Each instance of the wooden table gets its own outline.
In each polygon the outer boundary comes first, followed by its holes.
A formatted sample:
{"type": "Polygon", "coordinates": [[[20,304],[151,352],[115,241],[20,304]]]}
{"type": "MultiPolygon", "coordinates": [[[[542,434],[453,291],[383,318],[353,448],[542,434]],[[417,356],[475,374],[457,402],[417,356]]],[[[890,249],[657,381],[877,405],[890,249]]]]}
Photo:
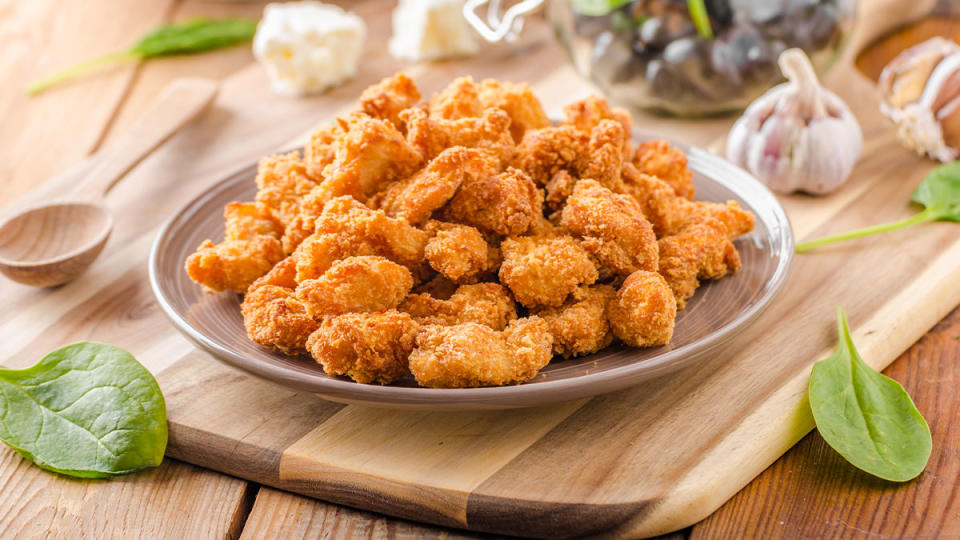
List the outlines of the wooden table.
{"type": "MultiPolygon", "coordinates": [[[[157,0],[142,2],[99,0],[73,2],[0,0],[0,73],[6,83],[0,90],[0,205],[17,198],[51,176],[106,145],[126,129],[168,80],[175,76],[196,75],[222,78],[253,61],[246,46],[199,56],[155,60],[142,65],[128,64],[104,70],[36,98],[26,99],[21,90],[28,81],[91,56],[124,48],[135,38],[161,22],[199,15],[259,15],[263,3],[215,3],[193,0],[157,0]]],[[[900,486],[877,481],[845,464],[814,432],[707,520],[674,537],[845,537],[960,536],[960,499],[956,481],[960,472],[960,390],[960,310],[955,310],[886,371],[905,385],[932,426],[935,450],[927,470],[919,480],[900,486]]],[[[169,537],[173,538],[330,536],[335,537],[462,536],[461,532],[416,524],[296,496],[169,459],[159,468],[108,481],[78,481],[43,472],[5,447],[0,448],[0,537],[23,536],[169,537]]]]}

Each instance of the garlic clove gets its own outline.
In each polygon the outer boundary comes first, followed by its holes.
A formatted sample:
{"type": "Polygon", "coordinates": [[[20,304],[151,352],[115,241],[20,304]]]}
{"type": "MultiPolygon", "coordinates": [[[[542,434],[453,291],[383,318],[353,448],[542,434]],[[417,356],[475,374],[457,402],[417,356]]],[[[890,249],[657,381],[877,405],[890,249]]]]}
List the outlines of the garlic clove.
{"type": "Polygon", "coordinates": [[[960,107],[956,104],[960,94],[960,46],[951,41],[936,37],[905,50],[885,67],[877,84],[883,96],[879,110],[897,126],[897,136],[908,148],[944,162],[954,161],[960,154],[960,107]]]}
{"type": "Polygon", "coordinates": [[[862,147],[862,133],[851,111],[839,97],[819,85],[812,67],[803,52],[792,48],[781,55],[780,65],[789,82],[774,87],[750,105],[731,130],[727,140],[726,154],[730,161],[747,169],[774,191],[785,193],[801,191],[813,194],[825,194],[838,188],[850,175],[859,157],[862,147]]]}

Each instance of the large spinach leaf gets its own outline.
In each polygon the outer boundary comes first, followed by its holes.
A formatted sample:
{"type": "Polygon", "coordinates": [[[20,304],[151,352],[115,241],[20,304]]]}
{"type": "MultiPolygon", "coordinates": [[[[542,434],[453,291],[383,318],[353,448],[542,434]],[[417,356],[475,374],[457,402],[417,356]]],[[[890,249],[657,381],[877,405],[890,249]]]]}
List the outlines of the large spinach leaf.
{"type": "Polygon", "coordinates": [[[853,343],[845,314],[842,309],[838,309],[838,323],[839,344],[836,352],[830,357],[815,364],[810,379],[808,392],[810,405],[819,431],[828,444],[855,466],[878,477],[893,481],[907,481],[919,475],[924,469],[931,453],[932,441],[929,427],[905,390],[899,383],[875,371],[862,360],[853,343]]]}
{"type": "Polygon", "coordinates": [[[81,342],[52,351],[37,364],[24,370],[0,370],[0,439],[42,468],[77,477],[106,477],[158,465],[163,457],[167,441],[166,403],[154,378],[128,351],[106,344],[81,342]]]}

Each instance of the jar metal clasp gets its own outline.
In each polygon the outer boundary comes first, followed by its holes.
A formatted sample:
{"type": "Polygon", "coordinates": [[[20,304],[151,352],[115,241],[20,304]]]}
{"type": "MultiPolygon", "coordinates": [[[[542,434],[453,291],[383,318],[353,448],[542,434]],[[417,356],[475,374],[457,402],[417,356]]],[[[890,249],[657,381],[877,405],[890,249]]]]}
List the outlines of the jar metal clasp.
{"type": "Polygon", "coordinates": [[[470,25],[487,41],[496,42],[503,40],[510,42],[514,41],[523,29],[523,16],[532,12],[541,6],[545,0],[523,0],[511,6],[503,13],[501,0],[467,0],[463,9],[463,15],[470,25]],[[485,22],[478,13],[479,7],[488,4],[485,22]]]}

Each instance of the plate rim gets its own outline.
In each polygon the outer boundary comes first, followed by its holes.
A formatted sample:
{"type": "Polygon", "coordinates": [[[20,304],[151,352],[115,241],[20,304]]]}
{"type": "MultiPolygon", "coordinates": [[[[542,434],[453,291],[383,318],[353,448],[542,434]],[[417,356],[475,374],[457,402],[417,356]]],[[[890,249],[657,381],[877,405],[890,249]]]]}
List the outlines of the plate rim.
{"type": "MultiPolygon", "coordinates": [[[[785,210],[773,193],[745,170],[702,148],[677,141],[669,140],[687,154],[692,170],[743,196],[735,181],[745,181],[744,188],[749,187],[777,220],[773,223],[763,222],[770,228],[773,224],[779,233],[780,262],[764,286],[763,293],[750,307],[740,312],[726,324],[702,338],[649,359],[574,378],[541,381],[537,383],[490,387],[445,389],[366,384],[294,371],[280,365],[260,361],[237,353],[219,344],[191,325],[170,303],[160,283],[158,264],[161,249],[176,222],[241,175],[256,171],[257,161],[234,170],[179,207],[162,225],[151,246],[148,262],[149,283],[154,296],[165,315],[182,335],[223,363],[256,376],[292,389],[313,394],[333,401],[395,409],[462,410],[524,408],[584,398],[623,389],[686,367],[734,337],[764,312],[783,288],[792,265],[794,245],[793,229],[785,210]],[[727,174],[726,180],[717,179],[717,171],[708,175],[697,167],[700,162],[727,174]],[[560,394],[558,399],[542,399],[552,394],[560,394]]],[[[635,140],[657,137],[635,132],[635,140]]]]}

